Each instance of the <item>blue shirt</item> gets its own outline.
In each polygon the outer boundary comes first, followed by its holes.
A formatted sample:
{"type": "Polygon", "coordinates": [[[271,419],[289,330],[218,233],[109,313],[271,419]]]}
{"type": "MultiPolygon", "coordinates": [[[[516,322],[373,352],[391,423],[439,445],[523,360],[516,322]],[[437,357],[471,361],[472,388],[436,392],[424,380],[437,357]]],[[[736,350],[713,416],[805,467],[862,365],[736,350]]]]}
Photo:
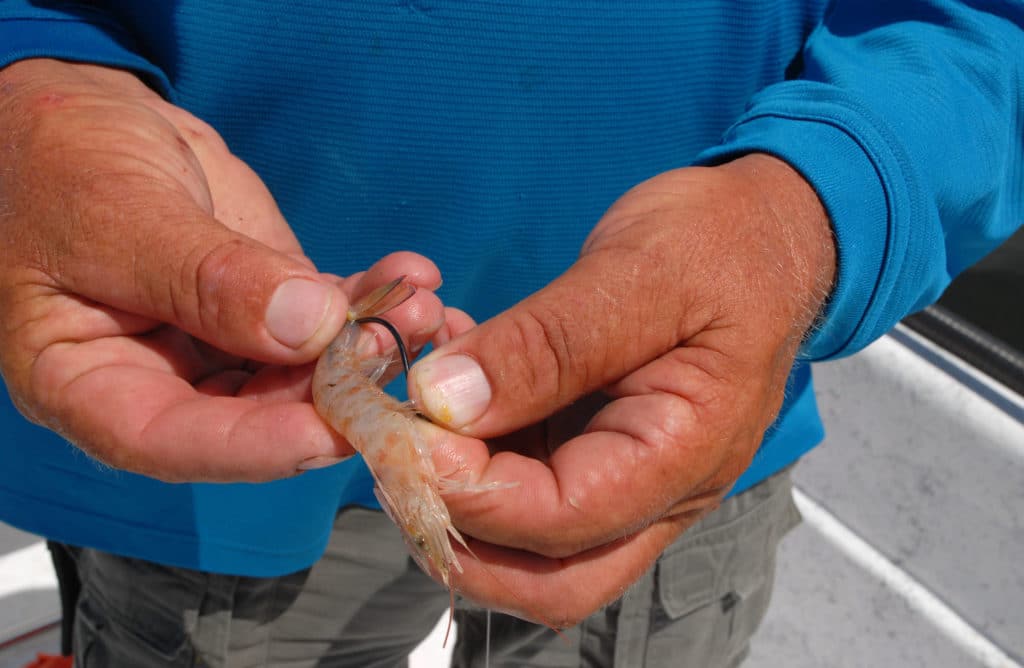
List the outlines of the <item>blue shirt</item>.
{"type": "MultiPolygon", "coordinates": [[[[587,233],[606,208],[631,186],[662,171],[699,162],[710,165],[755,150],[785,158],[813,184],[831,215],[839,251],[838,281],[823,322],[811,335],[791,376],[783,410],[734,492],[746,488],[797,459],[822,438],[807,362],[858,351],[905,315],[933,301],[953,276],[1007,236],[1021,220],[1024,51],[1021,2],[841,2],[827,8],[822,0],[575,2],[560,0],[411,0],[397,1],[161,0],[76,3],[0,1],[0,66],[24,57],[47,56],[133,68],[161,93],[216,127],[233,150],[262,176],[311,257],[323,270],[344,274],[363,269],[389,251],[409,248],[435,260],[446,278],[441,297],[482,321],[550,281],[572,263],[587,233]]],[[[358,460],[269,484],[167,484],[101,466],[58,437],[24,422],[7,402],[0,402],[0,519],[55,539],[180,566],[248,575],[274,575],[301,569],[321,555],[338,505],[373,504],[370,475],[358,460]]]]}

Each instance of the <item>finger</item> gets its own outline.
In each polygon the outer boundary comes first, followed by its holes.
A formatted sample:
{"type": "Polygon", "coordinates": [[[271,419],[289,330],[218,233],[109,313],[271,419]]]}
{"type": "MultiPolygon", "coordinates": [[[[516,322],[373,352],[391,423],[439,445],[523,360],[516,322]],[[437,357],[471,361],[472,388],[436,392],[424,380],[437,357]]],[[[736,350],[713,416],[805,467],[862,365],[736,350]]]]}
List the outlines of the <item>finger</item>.
{"type": "MultiPolygon", "coordinates": [[[[425,310],[432,313],[441,313],[443,320],[433,320],[423,316],[422,323],[432,322],[430,326],[421,326],[415,329],[404,322],[404,318],[394,318],[393,324],[401,331],[411,332],[402,339],[407,344],[407,355],[409,360],[415,359],[429,342],[437,346],[451,338],[449,332],[452,327],[465,329],[474,325],[471,318],[460,310],[442,306],[439,298],[432,293],[419,291],[409,300],[428,300],[425,310]]],[[[375,339],[373,345],[368,347],[360,340],[360,350],[369,355],[390,355],[395,362],[396,346],[392,334],[381,325],[364,325],[375,339]]],[[[406,371],[397,365],[391,365],[378,382],[384,386],[406,371]]]]}
{"type": "MultiPolygon", "coordinates": [[[[397,329],[408,352],[414,354],[433,338],[445,322],[445,310],[439,299],[433,292],[441,283],[440,272],[434,263],[419,254],[403,251],[390,254],[378,261],[368,270],[355,275],[346,280],[344,284],[353,301],[401,276],[403,280],[417,288],[413,295],[397,306],[381,315],[397,329]]],[[[392,354],[396,347],[394,336],[381,325],[365,325],[365,329],[373,334],[375,345],[367,352],[378,355],[392,354]]],[[[361,342],[361,350],[366,344],[361,342]]]]}
{"type": "MultiPolygon", "coordinates": [[[[36,227],[24,231],[32,236],[19,242],[23,253],[33,244],[45,249],[51,287],[74,293],[130,313],[172,324],[226,351],[263,361],[293,363],[308,361],[322,350],[343,323],[348,300],[339,286],[326,282],[307,264],[228,228],[200,207],[190,196],[142,171],[142,176],[131,175],[131,165],[117,165],[128,173],[107,177],[108,170],[85,170],[95,181],[83,187],[68,187],[56,198],[58,211],[47,211],[36,227]],[[69,233],[61,220],[79,221],[71,231],[87,230],[88,243],[60,241],[69,233]]],[[[59,167],[50,170],[53,188],[76,181],[72,177],[61,179],[59,167]]],[[[44,192],[51,184],[40,184],[36,189],[44,192]]]]}
{"type": "Polygon", "coordinates": [[[311,360],[341,328],[349,302],[340,287],[321,279],[317,272],[304,263],[229,229],[194,207],[181,202],[176,211],[148,211],[132,231],[107,226],[94,234],[91,254],[65,259],[65,272],[61,278],[66,289],[129,312],[141,314],[174,325],[222,349],[239,355],[268,362],[295,363],[311,360]]]}
{"type": "Polygon", "coordinates": [[[590,614],[620,597],[627,587],[641,577],[668,545],[697,520],[695,516],[662,520],[627,538],[563,559],[551,559],[527,552],[510,550],[472,539],[468,540],[472,555],[461,552],[460,557],[463,572],[454,576],[455,585],[460,594],[480,605],[561,630],[574,626],[590,614]]]}
{"type": "Polygon", "coordinates": [[[583,395],[607,385],[675,346],[681,335],[678,323],[658,310],[667,295],[654,274],[622,272],[623,267],[632,269],[638,266],[627,258],[621,263],[587,255],[554,282],[507,311],[452,340],[417,363],[412,372],[411,392],[426,414],[448,428],[483,438],[507,432],[541,419],[583,395]]]}
{"type": "Polygon", "coordinates": [[[475,320],[467,313],[459,309],[452,307],[445,307],[445,325],[438,330],[432,342],[436,348],[448,343],[453,338],[463,333],[476,326],[475,320]]]}
{"type": "Polygon", "coordinates": [[[537,428],[523,430],[489,443],[444,433],[435,439],[435,464],[439,471],[460,471],[475,484],[505,483],[489,493],[452,495],[446,499],[455,524],[467,533],[496,544],[524,549],[550,556],[566,556],[628,535],[654,519],[716,505],[747,466],[770,420],[769,407],[759,404],[757,381],[743,381],[751,387],[737,388],[716,379],[721,373],[718,357],[695,345],[662,357],[634,372],[620,383],[636,394],[625,394],[601,407],[601,396],[582,401],[537,428]],[[493,446],[507,444],[496,453],[493,446]]]}
{"type": "Polygon", "coordinates": [[[553,557],[571,555],[629,535],[656,519],[680,510],[680,501],[698,496],[698,505],[712,507],[726,494],[733,479],[722,470],[722,456],[700,452],[697,447],[678,453],[677,435],[651,419],[635,419],[644,413],[666,415],[665,398],[643,397],[614,402],[599,413],[588,432],[570,440],[543,460],[527,447],[517,447],[517,451],[502,451],[491,456],[484,444],[471,451],[465,442],[454,445],[458,452],[440,455],[448,471],[459,470],[478,485],[497,484],[493,491],[449,495],[445,498],[455,525],[469,534],[489,542],[553,557]],[[679,465],[688,459],[690,466],[679,465]]]}
{"type": "MultiPolygon", "coordinates": [[[[431,340],[444,325],[445,310],[439,298],[433,293],[425,291],[418,291],[404,303],[386,314],[383,319],[395,327],[407,354],[411,359],[431,340]]],[[[360,352],[367,355],[382,356],[393,355],[398,345],[394,333],[383,325],[374,323],[361,323],[366,340],[361,339],[358,345],[360,352]]]]}
{"type": "Polygon", "coordinates": [[[222,376],[221,382],[200,383],[203,391],[198,391],[171,366],[162,355],[131,339],[105,339],[79,344],[55,344],[44,351],[35,368],[40,384],[50,388],[46,426],[73,439],[77,446],[106,464],[168,481],[259,481],[291,476],[298,471],[337,461],[354,453],[347,442],[327,427],[308,402],[291,399],[298,387],[308,383],[309,367],[290,369],[291,381],[283,376],[235,396],[224,395],[238,386],[222,376]]]}
{"type": "MultiPolygon", "coordinates": [[[[432,291],[441,285],[440,271],[430,260],[416,253],[402,251],[389,254],[378,261],[366,271],[355,273],[339,281],[353,303],[400,277],[416,289],[410,296],[379,315],[396,329],[398,335],[382,324],[363,323],[358,349],[363,356],[389,358],[394,362],[398,360],[397,348],[401,345],[408,360],[414,358],[445,323],[445,310],[439,299],[432,291]]],[[[392,363],[377,382],[384,386],[404,371],[402,365],[392,363]]]]}
{"type": "Polygon", "coordinates": [[[442,281],[440,272],[436,265],[424,256],[408,251],[400,251],[387,254],[376,262],[366,271],[353,276],[359,278],[352,285],[352,296],[354,300],[385,284],[399,276],[404,276],[405,280],[419,288],[432,291],[440,287],[442,281]]]}
{"type": "Polygon", "coordinates": [[[389,359],[391,363],[377,382],[382,386],[386,385],[401,374],[405,373],[404,362],[415,358],[427,343],[436,336],[437,331],[444,326],[444,318],[445,310],[440,300],[434,293],[421,290],[417,292],[404,303],[385,314],[385,320],[395,327],[400,341],[395,337],[395,333],[383,325],[374,323],[364,323],[357,348],[363,357],[375,357],[389,359]],[[399,346],[405,351],[405,360],[400,357],[399,346]]]}

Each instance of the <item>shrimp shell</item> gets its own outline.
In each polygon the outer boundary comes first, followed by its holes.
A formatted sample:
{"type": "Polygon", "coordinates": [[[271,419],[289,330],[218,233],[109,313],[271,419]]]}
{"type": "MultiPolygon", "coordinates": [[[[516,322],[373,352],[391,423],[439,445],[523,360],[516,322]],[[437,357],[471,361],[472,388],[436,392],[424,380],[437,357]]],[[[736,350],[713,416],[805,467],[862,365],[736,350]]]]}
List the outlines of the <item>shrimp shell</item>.
{"type": "Polygon", "coordinates": [[[361,329],[357,319],[385,312],[412,294],[412,286],[398,279],[354,306],[349,315],[349,322],[319,358],[312,381],[314,405],[321,417],[362,455],[375,480],[375,495],[391,519],[402,531],[413,557],[426,572],[435,572],[450,590],[452,569],[462,573],[462,567],[449,539],[449,535],[465,547],[465,540],[453,525],[440,491],[466,490],[472,487],[442,478],[435,470],[427,442],[429,431],[438,428],[417,416],[409,404],[400,402],[383,391],[376,383],[391,363],[391,358],[360,359],[356,351],[361,329]],[[396,303],[393,290],[404,285],[407,294],[396,303]]]}

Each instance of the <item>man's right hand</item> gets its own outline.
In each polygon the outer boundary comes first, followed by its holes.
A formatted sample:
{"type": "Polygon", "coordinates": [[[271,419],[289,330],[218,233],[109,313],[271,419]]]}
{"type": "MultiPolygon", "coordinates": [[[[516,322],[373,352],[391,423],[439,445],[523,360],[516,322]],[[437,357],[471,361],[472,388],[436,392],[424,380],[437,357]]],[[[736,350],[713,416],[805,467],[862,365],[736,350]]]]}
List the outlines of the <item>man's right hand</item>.
{"type": "Polygon", "coordinates": [[[318,273],[306,256],[260,178],[233,154],[210,126],[160,98],[129,72],[50,60],[25,60],[0,70],[0,133],[3,155],[0,170],[0,370],[13,401],[29,419],[51,428],[105,464],[167,480],[265,480],[289,476],[352,454],[351,447],[321,422],[308,400],[311,364],[345,322],[350,289],[358,291],[401,274],[425,289],[390,316],[403,332],[413,332],[413,347],[432,337],[444,323],[443,308],[430,291],[441,282],[436,267],[422,257],[400,253],[381,260],[357,283],[318,273]]]}

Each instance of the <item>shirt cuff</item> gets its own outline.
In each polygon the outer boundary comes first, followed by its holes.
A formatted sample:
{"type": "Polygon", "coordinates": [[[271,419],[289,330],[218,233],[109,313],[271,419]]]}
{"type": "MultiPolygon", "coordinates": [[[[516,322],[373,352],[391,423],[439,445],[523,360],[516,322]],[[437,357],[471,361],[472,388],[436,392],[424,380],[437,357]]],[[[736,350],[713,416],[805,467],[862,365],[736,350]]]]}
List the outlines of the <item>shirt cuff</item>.
{"type": "Polygon", "coordinates": [[[899,256],[898,242],[893,233],[894,208],[907,196],[907,189],[894,189],[892,184],[902,181],[897,158],[893,153],[891,140],[883,135],[847,97],[811,82],[786,82],[755,97],[747,111],[727,132],[721,145],[705,150],[696,161],[701,164],[718,164],[751,152],[767,153],[786,161],[810,183],[821,199],[830,218],[836,242],[838,260],[835,285],[818,325],[807,335],[800,357],[812,360],[830,359],[857,351],[889,329],[903,314],[884,313],[884,285],[895,278],[891,258],[899,256]]]}

